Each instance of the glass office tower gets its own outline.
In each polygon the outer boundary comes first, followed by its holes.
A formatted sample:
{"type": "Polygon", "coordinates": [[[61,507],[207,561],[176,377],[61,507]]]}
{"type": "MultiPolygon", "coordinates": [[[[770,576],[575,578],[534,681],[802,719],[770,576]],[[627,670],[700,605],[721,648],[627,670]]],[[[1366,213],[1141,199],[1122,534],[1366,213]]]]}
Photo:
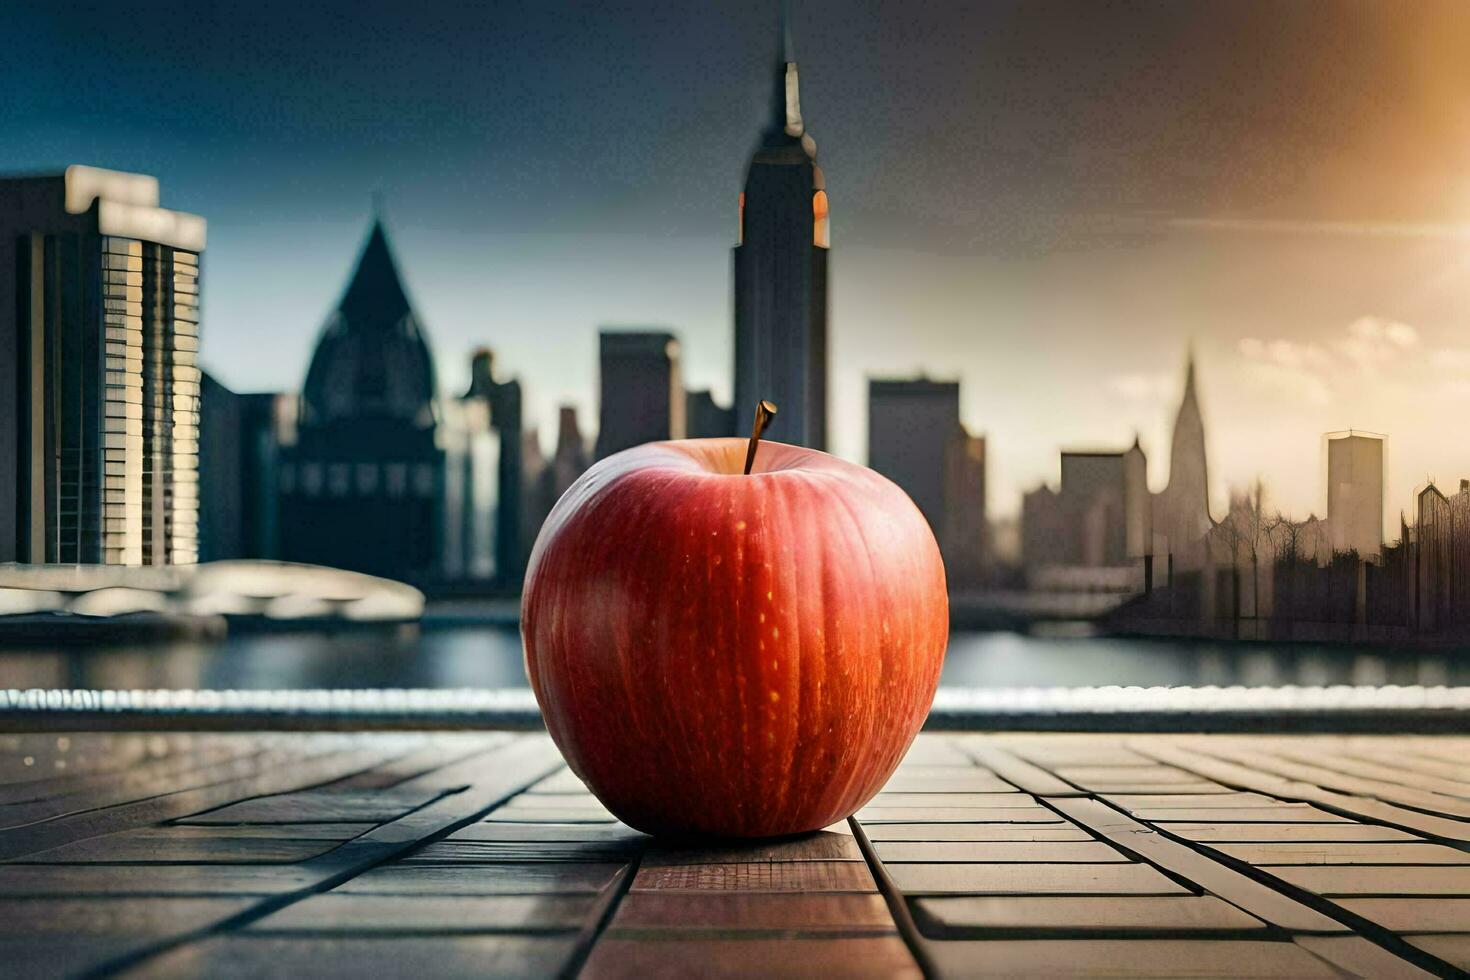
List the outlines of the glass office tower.
{"type": "Polygon", "coordinates": [[[203,218],[158,208],[158,182],[152,177],[74,166],[59,175],[0,179],[0,281],[10,302],[0,303],[0,459],[0,561],[156,565],[195,562],[198,554],[199,258],[206,238],[203,218]]]}

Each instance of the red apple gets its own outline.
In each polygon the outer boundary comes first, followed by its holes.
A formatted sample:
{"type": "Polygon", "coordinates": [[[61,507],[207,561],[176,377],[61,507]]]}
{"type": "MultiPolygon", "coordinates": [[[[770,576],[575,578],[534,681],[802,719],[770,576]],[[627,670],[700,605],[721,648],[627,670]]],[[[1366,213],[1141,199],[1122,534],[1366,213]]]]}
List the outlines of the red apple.
{"type": "Polygon", "coordinates": [[[883,786],[915,737],[932,703],[947,643],[948,605],[943,561],[925,518],[901,489],[875,472],[821,452],[762,441],[751,474],[741,474],[748,442],[730,437],[648,444],[606,458],[589,469],[557,503],[536,540],[525,582],[521,619],[527,671],[549,732],[575,772],[613,813],[635,828],[654,834],[766,837],[821,829],[855,812],[883,786]]]}

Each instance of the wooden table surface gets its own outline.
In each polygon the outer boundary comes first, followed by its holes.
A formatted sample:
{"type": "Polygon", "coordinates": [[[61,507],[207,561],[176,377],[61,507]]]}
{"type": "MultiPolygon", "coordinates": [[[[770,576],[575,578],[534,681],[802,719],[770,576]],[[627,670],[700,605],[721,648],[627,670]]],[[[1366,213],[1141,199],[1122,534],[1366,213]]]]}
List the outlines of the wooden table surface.
{"type": "Polygon", "coordinates": [[[1421,977],[1470,971],[1470,737],[924,734],[884,792],[848,822],[800,839],[694,848],[665,845],[623,827],[574,779],[545,735],[421,733],[0,735],[0,976],[232,977],[743,976],[1421,977]]]}

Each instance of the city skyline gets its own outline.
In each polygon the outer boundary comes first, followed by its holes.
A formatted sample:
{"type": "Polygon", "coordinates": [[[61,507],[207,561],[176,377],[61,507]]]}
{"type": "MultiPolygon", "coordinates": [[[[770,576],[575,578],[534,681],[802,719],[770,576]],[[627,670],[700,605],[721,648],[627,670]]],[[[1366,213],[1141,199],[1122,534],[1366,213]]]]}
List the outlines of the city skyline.
{"type": "MultiPolygon", "coordinates": [[[[832,449],[863,460],[865,378],[920,373],[963,380],[962,421],[988,438],[993,513],[1015,514],[1021,492],[1056,475],[1056,449],[1127,444],[1138,428],[1158,474],[1168,463],[1164,432],[1188,338],[1198,352],[1217,517],[1226,487],[1264,476],[1281,509],[1303,515],[1324,507],[1320,435],[1349,427],[1389,433],[1388,515],[1430,476],[1450,486],[1466,468],[1440,421],[1470,407],[1467,268],[1466,12],[1449,4],[1418,4],[1410,14],[1344,4],[1329,15],[1264,3],[1254,14],[1209,4],[1094,13],[1084,4],[1036,3],[967,16],[931,10],[838,17],[829,4],[800,4],[794,13],[804,108],[820,129],[832,200],[832,449]],[[881,43],[886,33],[906,38],[903,57],[881,43]]],[[[469,13],[445,14],[426,35],[390,42],[393,12],[367,7],[361,23],[310,37],[328,62],[390,60],[396,96],[349,65],[326,91],[290,90],[309,53],[265,20],[283,11],[267,3],[254,13],[218,13],[204,25],[190,97],[148,98],[172,78],[130,59],[126,35],[99,49],[61,4],[18,25],[36,64],[3,117],[15,139],[0,162],[13,171],[80,162],[158,174],[178,206],[211,219],[202,361],[235,389],[300,389],[307,357],[360,241],[370,193],[382,189],[409,285],[443,366],[441,395],[464,389],[467,351],[484,343],[526,384],[528,412],[548,449],[560,401],[595,419],[597,325],[642,322],[680,336],[688,385],[730,400],[730,268],[740,170],[767,105],[773,10],[696,12],[667,4],[622,19],[607,53],[591,52],[600,25],[538,11],[489,12],[459,41],[448,35],[469,13]],[[429,44],[483,44],[495,86],[410,57],[429,44]],[[64,48],[71,85],[59,84],[43,53],[64,48]],[[211,106],[237,108],[228,133],[205,121],[211,106]],[[228,70],[254,55],[282,76],[228,70]],[[87,124],[121,99],[129,108],[96,127],[87,124]]]]}

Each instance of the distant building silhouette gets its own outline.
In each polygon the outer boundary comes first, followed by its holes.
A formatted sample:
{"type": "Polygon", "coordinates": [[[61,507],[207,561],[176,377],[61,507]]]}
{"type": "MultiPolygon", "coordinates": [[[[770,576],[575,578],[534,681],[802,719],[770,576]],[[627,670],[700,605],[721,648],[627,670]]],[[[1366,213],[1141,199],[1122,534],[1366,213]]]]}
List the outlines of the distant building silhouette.
{"type": "Polygon", "coordinates": [[[1328,482],[1327,515],[1331,546],[1334,551],[1356,551],[1361,558],[1379,556],[1383,541],[1384,472],[1384,438],[1374,434],[1348,432],[1328,435],[1328,482]]]}
{"type": "Polygon", "coordinates": [[[945,465],[945,513],[938,537],[945,563],[950,588],[982,584],[990,562],[991,536],[987,513],[987,444],[984,436],[972,436],[961,427],[949,444],[945,465]]]}
{"type": "Polygon", "coordinates": [[[497,575],[504,584],[519,583],[522,579],[532,539],[525,531],[526,487],[532,482],[527,473],[525,459],[527,448],[523,424],[522,387],[518,379],[496,381],[493,351],[481,347],[472,355],[470,384],[463,398],[483,398],[489,406],[489,423],[499,439],[498,487],[495,517],[495,563],[497,575]]]}
{"type": "MultiPolygon", "coordinates": [[[[522,447],[522,466],[523,488],[521,515],[521,533],[528,550],[532,548],[550,507],[544,498],[552,491],[546,486],[548,461],[541,448],[539,430],[533,427],[525,432],[522,447]]],[[[522,575],[517,584],[524,579],[522,575]]]]}
{"type": "Polygon", "coordinates": [[[733,408],[722,407],[715,401],[711,392],[706,389],[687,391],[685,398],[686,435],[690,438],[728,437],[738,434],[733,408]]]}
{"type": "Polygon", "coordinates": [[[1062,452],[1060,491],[1042,486],[1024,496],[1021,531],[1023,564],[1031,587],[1151,591],[1156,584],[1175,585],[1179,575],[1188,586],[1177,591],[1192,615],[1209,616],[1213,600],[1210,534],[1214,526],[1208,506],[1208,471],[1203,424],[1197,398],[1193,357],[1187,362],[1184,388],[1172,435],[1169,484],[1157,495],[1148,491],[1146,457],[1137,438],[1127,451],[1062,452]]]}
{"type": "Polygon", "coordinates": [[[903,488],[936,532],[943,527],[946,504],[945,472],[951,445],[960,427],[959,410],[959,382],[937,381],[922,379],[868,379],[868,465],[903,488]]]}
{"type": "Polygon", "coordinates": [[[1126,451],[1063,451],[1060,457],[1060,489],[1055,492],[1044,486],[1026,495],[1023,501],[1023,561],[1029,582],[1037,588],[1144,588],[1141,549],[1151,503],[1146,484],[1146,458],[1137,441],[1126,451]]]}
{"type": "Polygon", "coordinates": [[[647,442],[686,438],[684,391],[681,379],[679,342],[671,333],[660,331],[636,331],[604,329],[599,333],[600,417],[595,456],[599,459],[647,442]]]}
{"type": "Polygon", "coordinates": [[[281,446],[294,426],[295,398],[277,393],[235,393],[205,372],[201,397],[200,482],[202,499],[206,502],[200,513],[200,560],[277,557],[279,460],[281,446]]]}
{"type": "Polygon", "coordinates": [[[469,392],[457,399],[449,399],[442,404],[443,419],[440,429],[440,442],[445,452],[441,525],[443,537],[439,568],[443,575],[452,580],[490,581],[497,571],[500,500],[500,464],[504,456],[501,435],[493,420],[491,399],[485,385],[475,386],[473,376],[469,392]]]}
{"type": "Polygon", "coordinates": [[[420,578],[436,573],[441,543],[441,496],[444,490],[445,455],[438,438],[439,415],[433,358],[421,326],[405,292],[382,223],[375,219],[347,289],[320,334],[302,392],[296,444],[284,450],[281,473],[280,554],[285,559],[339,567],[397,578],[420,578]]]}
{"type": "Polygon", "coordinates": [[[195,562],[198,556],[199,326],[199,264],[207,228],[202,218],[160,208],[156,178],[74,165],[61,174],[0,179],[0,358],[0,552],[0,561],[157,565],[195,562]]]}
{"type": "Polygon", "coordinates": [[[562,405],[559,411],[557,448],[541,474],[539,492],[541,500],[540,519],[537,523],[537,529],[555,504],[571,485],[590,465],[586,442],[580,431],[575,406],[562,405]]]}
{"type": "Polygon", "coordinates": [[[1195,363],[1191,354],[1187,362],[1184,389],[1172,432],[1168,485],[1153,499],[1152,526],[1156,541],[1154,552],[1167,556],[1174,570],[1200,569],[1206,560],[1205,539],[1212,526],[1208,495],[1208,470],[1203,422],[1197,399],[1195,363]]]}
{"type": "Polygon", "coordinates": [[[734,408],[738,417],[752,411],[761,398],[777,403],[780,411],[768,430],[770,438],[818,449],[826,449],[828,389],[827,292],[829,233],[828,201],[822,172],[815,162],[816,146],[801,115],[797,66],[788,47],[778,64],[770,124],[750,162],[740,203],[739,242],[734,250],[735,358],[734,408]]]}
{"type": "Polygon", "coordinates": [[[868,465],[903,488],[929,522],[943,553],[952,584],[977,580],[984,563],[986,544],[985,501],[985,444],[983,438],[969,436],[959,418],[959,383],[918,379],[869,379],[869,426],[868,465]]]}

